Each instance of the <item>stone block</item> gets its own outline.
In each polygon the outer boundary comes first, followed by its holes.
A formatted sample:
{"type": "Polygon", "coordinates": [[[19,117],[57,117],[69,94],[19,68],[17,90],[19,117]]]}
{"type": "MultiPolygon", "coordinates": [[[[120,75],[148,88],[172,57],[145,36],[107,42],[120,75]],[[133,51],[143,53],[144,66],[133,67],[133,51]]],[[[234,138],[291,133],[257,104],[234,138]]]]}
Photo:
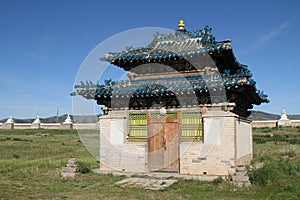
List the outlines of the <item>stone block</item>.
{"type": "Polygon", "coordinates": [[[72,178],[76,176],[76,173],[70,172],[72,173],[68,172],[62,172],[61,175],[63,178],[72,178]]]}
{"type": "Polygon", "coordinates": [[[246,168],[243,166],[239,166],[236,168],[236,172],[246,172],[246,168]]]}
{"type": "Polygon", "coordinates": [[[72,173],[76,173],[78,170],[78,168],[76,167],[70,167],[66,166],[68,167],[62,167],[62,172],[72,173]]]}
{"type": "Polygon", "coordinates": [[[247,176],[247,172],[245,171],[243,172],[235,172],[234,175],[237,176],[247,176]]]}
{"type": "Polygon", "coordinates": [[[249,177],[247,176],[233,176],[232,179],[233,182],[248,182],[249,181],[249,177]]]}

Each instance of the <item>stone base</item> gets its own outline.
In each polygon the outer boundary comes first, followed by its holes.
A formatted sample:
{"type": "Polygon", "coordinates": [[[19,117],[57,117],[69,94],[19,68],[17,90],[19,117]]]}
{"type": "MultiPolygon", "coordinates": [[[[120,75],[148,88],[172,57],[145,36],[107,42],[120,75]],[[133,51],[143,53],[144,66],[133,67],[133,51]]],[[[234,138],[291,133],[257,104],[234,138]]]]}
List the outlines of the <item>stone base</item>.
{"type": "Polygon", "coordinates": [[[238,166],[236,169],[236,171],[232,177],[232,179],[230,183],[234,185],[234,186],[241,187],[248,187],[252,184],[251,183],[249,179],[248,173],[245,167],[246,166],[238,166]]]}
{"type": "Polygon", "coordinates": [[[60,129],[73,129],[73,124],[61,124],[60,127],[60,129]]]}
{"type": "Polygon", "coordinates": [[[291,121],[287,119],[288,120],[278,120],[278,126],[291,126],[291,121]]]}
{"type": "Polygon", "coordinates": [[[63,178],[74,178],[76,175],[76,173],[64,172],[62,172],[61,175],[63,178]]]}
{"type": "Polygon", "coordinates": [[[175,183],[179,181],[175,179],[167,179],[145,178],[135,177],[131,177],[122,180],[114,184],[124,187],[134,187],[143,188],[151,190],[162,190],[169,187],[170,186],[175,183]]]}
{"type": "Polygon", "coordinates": [[[32,123],[31,126],[32,129],[40,129],[41,128],[41,124],[39,123],[32,123]]]}
{"type": "Polygon", "coordinates": [[[2,125],[2,129],[14,129],[14,123],[3,123],[2,125]]]}
{"type": "Polygon", "coordinates": [[[63,167],[62,166],[62,171],[61,173],[62,177],[66,178],[71,177],[75,177],[77,173],[79,170],[77,163],[74,157],[71,156],[67,164],[63,167]]]}

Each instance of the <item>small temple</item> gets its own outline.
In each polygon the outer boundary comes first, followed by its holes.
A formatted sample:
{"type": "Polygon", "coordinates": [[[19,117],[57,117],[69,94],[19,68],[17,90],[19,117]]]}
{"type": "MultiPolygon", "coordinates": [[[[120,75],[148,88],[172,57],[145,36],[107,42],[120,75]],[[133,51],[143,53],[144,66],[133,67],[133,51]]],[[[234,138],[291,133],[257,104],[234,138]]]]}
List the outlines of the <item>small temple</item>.
{"type": "Polygon", "coordinates": [[[100,169],[141,172],[166,171],[177,172],[181,174],[203,174],[228,175],[236,166],[250,163],[252,156],[252,136],[251,121],[247,119],[254,105],[258,105],[269,102],[267,95],[256,88],[256,83],[247,65],[239,63],[234,55],[230,40],[217,41],[212,33],[212,29],[207,26],[200,30],[187,30],[182,19],[173,33],[164,34],[156,33],[153,40],[146,47],[126,47],[124,51],[118,52],[108,52],[99,59],[121,68],[128,72],[128,80],[106,80],[102,83],[94,84],[90,80],[74,86],[75,90],[71,95],[80,95],[87,99],[96,99],[97,104],[105,106],[103,110],[105,115],[100,118],[100,169]],[[118,148],[114,148],[117,144],[118,148]]]}

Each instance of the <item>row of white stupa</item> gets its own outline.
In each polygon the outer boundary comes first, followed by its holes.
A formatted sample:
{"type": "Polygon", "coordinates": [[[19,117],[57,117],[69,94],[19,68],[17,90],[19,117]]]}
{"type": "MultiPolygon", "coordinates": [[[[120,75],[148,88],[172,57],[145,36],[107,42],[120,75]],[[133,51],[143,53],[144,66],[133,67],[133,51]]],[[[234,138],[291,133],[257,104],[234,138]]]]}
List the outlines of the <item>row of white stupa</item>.
{"type": "MultiPolygon", "coordinates": [[[[291,126],[292,124],[290,120],[288,119],[285,109],[283,108],[282,112],[281,117],[277,122],[278,124],[276,125],[281,126],[291,126]]],[[[73,123],[69,115],[69,113],[66,117],[65,121],[61,124],[68,125],[72,125],[73,123]]],[[[36,125],[41,124],[40,118],[38,114],[32,124],[32,125],[36,125]]],[[[14,124],[14,121],[11,115],[7,120],[5,124],[14,124]]]]}
{"type": "MultiPolygon", "coordinates": [[[[73,123],[69,115],[69,113],[66,117],[65,122],[64,120],[63,124],[73,124],[73,123]]],[[[41,124],[40,118],[39,115],[36,115],[36,117],[33,123],[31,124],[41,124]]],[[[8,124],[13,124],[14,122],[14,120],[11,114],[10,116],[5,123],[8,124]]]]}

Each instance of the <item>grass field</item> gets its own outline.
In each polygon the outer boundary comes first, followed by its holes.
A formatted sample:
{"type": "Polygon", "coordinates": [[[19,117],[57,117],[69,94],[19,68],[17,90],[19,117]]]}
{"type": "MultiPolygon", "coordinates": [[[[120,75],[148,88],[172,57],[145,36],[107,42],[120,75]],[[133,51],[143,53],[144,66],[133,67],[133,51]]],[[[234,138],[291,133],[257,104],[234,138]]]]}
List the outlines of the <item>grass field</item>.
{"type": "Polygon", "coordinates": [[[81,174],[76,179],[65,179],[61,178],[60,173],[61,167],[66,164],[70,155],[74,155],[81,166],[89,168],[96,168],[99,164],[87,151],[80,140],[76,130],[0,130],[0,199],[300,199],[300,127],[295,128],[284,128],[272,129],[268,128],[254,129],[254,158],[253,163],[264,163],[264,167],[249,172],[251,180],[253,183],[251,187],[247,188],[236,188],[224,181],[223,182],[217,181],[210,183],[195,181],[187,181],[181,180],[167,189],[162,191],[156,191],[134,188],[124,188],[113,184],[125,177],[116,177],[109,175],[100,175],[91,173],[81,174]]]}

